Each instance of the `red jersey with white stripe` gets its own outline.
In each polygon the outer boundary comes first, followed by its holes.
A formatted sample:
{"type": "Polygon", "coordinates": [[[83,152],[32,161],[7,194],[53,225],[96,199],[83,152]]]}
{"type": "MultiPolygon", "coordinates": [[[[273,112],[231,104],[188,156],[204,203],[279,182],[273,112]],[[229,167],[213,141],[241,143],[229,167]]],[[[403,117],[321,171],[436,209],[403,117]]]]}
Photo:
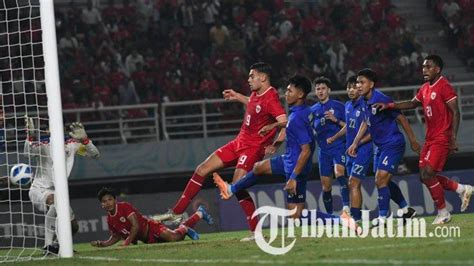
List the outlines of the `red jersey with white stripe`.
{"type": "Polygon", "coordinates": [[[453,133],[452,130],[453,116],[447,104],[451,101],[456,100],[457,96],[456,92],[445,77],[442,76],[432,85],[428,82],[422,85],[415,97],[415,99],[422,103],[427,131],[426,136],[426,142],[435,141],[449,141],[453,133]]]}
{"type": "Polygon", "coordinates": [[[278,117],[286,114],[285,111],[280,102],[278,93],[276,89],[270,86],[266,91],[259,95],[255,92],[250,95],[243,123],[239,134],[236,139],[238,140],[239,146],[247,147],[250,146],[260,147],[269,145],[273,140],[277,131],[276,128],[264,136],[258,134],[259,130],[265,126],[274,123],[278,117]]]}
{"type": "Polygon", "coordinates": [[[130,235],[130,231],[133,226],[127,218],[134,213],[136,214],[139,226],[139,231],[137,237],[145,236],[148,222],[148,219],[146,218],[128,202],[117,202],[115,210],[115,214],[112,215],[108,212],[107,221],[109,230],[112,234],[120,236],[122,239],[126,239],[130,235]]]}

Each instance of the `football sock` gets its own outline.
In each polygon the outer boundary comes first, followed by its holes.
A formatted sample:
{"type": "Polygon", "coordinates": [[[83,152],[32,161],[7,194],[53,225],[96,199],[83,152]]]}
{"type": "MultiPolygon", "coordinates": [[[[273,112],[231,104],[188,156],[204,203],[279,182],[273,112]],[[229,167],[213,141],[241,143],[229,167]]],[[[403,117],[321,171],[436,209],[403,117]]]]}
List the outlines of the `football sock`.
{"type": "Polygon", "coordinates": [[[187,227],[183,225],[180,225],[179,227],[172,231],[179,234],[182,236],[185,236],[187,232],[187,227]]]}
{"type": "Polygon", "coordinates": [[[205,177],[199,175],[195,172],[190,179],[187,184],[184,191],[183,192],[181,197],[173,208],[172,211],[176,214],[182,214],[186,209],[189,205],[191,201],[197,194],[201,189],[203,183],[205,179],[205,177]]]}
{"type": "Polygon", "coordinates": [[[361,208],[351,207],[351,210],[350,208],[351,215],[355,221],[360,221],[361,219],[361,208]]]}
{"type": "Polygon", "coordinates": [[[326,211],[328,214],[332,214],[333,210],[332,197],[332,192],[331,190],[329,191],[323,191],[323,201],[326,211]]]}
{"type": "Polygon", "coordinates": [[[343,206],[349,206],[349,195],[348,182],[348,178],[347,178],[344,176],[338,176],[337,179],[340,185],[341,196],[342,198],[343,206]]]}
{"type": "Polygon", "coordinates": [[[252,232],[254,232],[258,222],[258,216],[255,216],[252,220],[252,216],[255,211],[255,204],[249,193],[245,190],[238,191],[235,195],[238,200],[238,201],[246,216],[247,221],[249,228],[252,232]]]}
{"type": "Polygon", "coordinates": [[[388,217],[390,198],[390,191],[389,187],[381,187],[383,188],[378,188],[378,198],[379,212],[379,216],[384,217],[388,217]]]}
{"type": "Polygon", "coordinates": [[[393,201],[402,209],[408,206],[408,205],[399,187],[395,182],[391,181],[388,183],[388,187],[390,191],[390,196],[393,201]]]}
{"type": "MultiPolygon", "coordinates": [[[[461,185],[456,182],[452,180],[447,177],[441,175],[437,175],[436,178],[443,188],[444,189],[450,191],[455,191],[459,193],[462,193],[462,191],[460,192],[457,191],[458,187],[463,185],[461,185]]],[[[464,189],[462,188],[461,188],[462,190],[464,189]]]]}
{"type": "Polygon", "coordinates": [[[444,192],[443,188],[440,183],[436,177],[432,177],[434,178],[426,179],[422,179],[422,181],[426,186],[430,192],[431,195],[437,209],[442,209],[446,207],[445,201],[444,192]]]}
{"type": "Polygon", "coordinates": [[[50,205],[48,212],[46,213],[45,220],[45,246],[51,245],[53,242],[53,240],[55,233],[56,214],[56,210],[54,205],[50,205]]]}
{"type": "Polygon", "coordinates": [[[196,224],[201,218],[201,217],[198,213],[194,213],[194,214],[184,221],[182,224],[188,227],[189,227],[193,228],[196,224]]]}
{"type": "Polygon", "coordinates": [[[251,171],[246,174],[246,175],[239,179],[236,183],[231,185],[230,188],[231,192],[234,194],[238,192],[246,189],[256,184],[257,182],[258,176],[253,173],[253,171],[251,171]]]}

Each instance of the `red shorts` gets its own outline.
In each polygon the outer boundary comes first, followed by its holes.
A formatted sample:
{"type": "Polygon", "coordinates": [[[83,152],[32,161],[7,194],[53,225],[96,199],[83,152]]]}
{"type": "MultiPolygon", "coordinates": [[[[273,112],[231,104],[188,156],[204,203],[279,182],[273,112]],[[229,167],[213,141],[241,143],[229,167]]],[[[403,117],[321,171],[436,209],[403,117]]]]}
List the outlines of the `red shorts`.
{"type": "Polygon", "coordinates": [[[150,220],[148,223],[148,228],[149,226],[148,233],[148,241],[147,243],[149,244],[158,242],[159,238],[161,233],[169,229],[164,225],[163,224],[153,220],[154,221],[150,220]]]}
{"type": "Polygon", "coordinates": [[[229,167],[234,166],[237,168],[246,170],[247,172],[251,171],[255,163],[262,160],[264,156],[264,148],[248,146],[244,147],[236,140],[233,140],[216,150],[215,153],[224,163],[225,167],[229,167]]]}
{"type": "Polygon", "coordinates": [[[420,169],[424,168],[428,165],[438,172],[442,171],[447,160],[449,153],[449,142],[444,143],[440,142],[426,142],[424,145],[420,155],[419,165],[420,169]]]}

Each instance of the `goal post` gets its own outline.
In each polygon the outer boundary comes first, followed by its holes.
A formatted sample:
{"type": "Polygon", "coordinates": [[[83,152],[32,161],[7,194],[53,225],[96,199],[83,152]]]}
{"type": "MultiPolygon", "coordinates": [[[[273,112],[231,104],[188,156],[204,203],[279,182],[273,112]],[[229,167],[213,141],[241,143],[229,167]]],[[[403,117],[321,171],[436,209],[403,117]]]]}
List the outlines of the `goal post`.
{"type": "Polygon", "coordinates": [[[50,134],[51,152],[54,167],[53,172],[54,176],[55,194],[55,202],[57,213],[57,234],[60,248],[58,253],[62,257],[73,257],[72,239],[69,207],[70,209],[68,185],[66,170],[62,107],[60,88],[56,34],[54,10],[54,4],[53,0],[40,0],[40,15],[42,31],[43,50],[46,91],[48,102],[48,110],[50,134]]]}

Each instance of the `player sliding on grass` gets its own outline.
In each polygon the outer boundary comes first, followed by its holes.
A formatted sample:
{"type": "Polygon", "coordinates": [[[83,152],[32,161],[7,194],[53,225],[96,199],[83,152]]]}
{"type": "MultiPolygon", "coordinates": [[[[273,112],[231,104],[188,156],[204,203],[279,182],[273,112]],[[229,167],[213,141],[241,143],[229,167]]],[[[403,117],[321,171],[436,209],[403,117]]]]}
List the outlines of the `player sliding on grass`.
{"type": "MultiPolygon", "coordinates": [[[[270,85],[271,67],[265,63],[256,63],[250,67],[248,82],[252,92],[249,98],[232,90],[225,90],[223,93],[225,99],[233,101],[238,101],[242,103],[246,106],[246,111],[240,131],[237,137],[222,147],[213,152],[207,159],[198,166],[188,183],[181,197],[173,208],[166,214],[153,216],[153,218],[160,221],[167,220],[180,220],[183,213],[200,190],[204,181],[209,174],[220,169],[231,167],[236,167],[233,177],[234,183],[252,169],[254,163],[263,159],[264,155],[274,152],[272,143],[279,127],[287,123],[287,119],[285,111],[280,102],[277,90],[270,85]]],[[[247,191],[241,190],[235,195],[246,216],[250,229],[253,233],[259,220],[257,218],[251,219],[252,215],[255,210],[255,204],[247,191]]],[[[242,239],[242,241],[250,241],[254,239],[254,234],[249,237],[242,239]]],[[[280,133],[285,130],[281,129],[280,133]]]]}
{"type": "Polygon", "coordinates": [[[430,55],[425,58],[422,69],[423,77],[426,82],[421,87],[416,95],[412,100],[396,103],[377,103],[373,105],[380,110],[391,109],[396,109],[400,110],[411,109],[421,106],[423,107],[427,130],[425,143],[420,154],[419,166],[420,170],[421,180],[428,188],[438,210],[438,214],[432,224],[443,224],[451,221],[451,216],[446,207],[444,194],[444,190],[457,192],[462,200],[461,209],[463,213],[468,207],[473,190],[472,186],[460,184],[446,177],[439,174],[443,169],[449,154],[456,152],[458,148],[456,139],[458,131],[460,119],[460,115],[457,100],[457,94],[448,81],[441,73],[444,64],[440,56],[434,55],[430,55]]]}
{"type": "MultiPolygon", "coordinates": [[[[292,218],[300,218],[305,204],[306,196],[306,185],[312,166],[312,157],[315,147],[313,132],[311,125],[313,116],[310,107],[305,104],[306,95],[311,92],[311,81],[304,76],[296,75],[290,79],[285,95],[287,103],[290,107],[289,119],[286,128],[286,152],[282,155],[275,156],[256,163],[253,170],[248,173],[236,183],[230,185],[226,182],[216,173],[213,174],[215,183],[220,191],[222,198],[227,200],[240,191],[248,188],[256,184],[258,179],[264,178],[265,175],[286,176],[286,184],[284,188],[286,192],[287,205],[288,209],[298,208],[292,218]]],[[[316,217],[323,219],[339,219],[339,217],[317,211],[316,217]]],[[[272,148],[276,149],[283,142],[279,142],[272,148]]],[[[349,218],[345,211],[342,218],[349,218]]]]}
{"type": "Polygon", "coordinates": [[[171,230],[159,222],[149,219],[145,217],[129,203],[125,202],[118,202],[113,191],[107,188],[102,188],[98,193],[98,198],[101,203],[101,207],[108,212],[107,221],[111,235],[109,239],[105,241],[97,240],[91,242],[91,245],[97,247],[107,247],[113,245],[122,239],[124,240],[122,246],[127,246],[130,244],[136,244],[138,240],[148,244],[159,242],[165,242],[182,241],[187,234],[192,240],[198,240],[199,236],[197,232],[192,229],[199,220],[203,219],[209,224],[213,224],[213,219],[207,212],[205,208],[201,205],[196,212],[185,221],[175,230],[171,230]]]}

